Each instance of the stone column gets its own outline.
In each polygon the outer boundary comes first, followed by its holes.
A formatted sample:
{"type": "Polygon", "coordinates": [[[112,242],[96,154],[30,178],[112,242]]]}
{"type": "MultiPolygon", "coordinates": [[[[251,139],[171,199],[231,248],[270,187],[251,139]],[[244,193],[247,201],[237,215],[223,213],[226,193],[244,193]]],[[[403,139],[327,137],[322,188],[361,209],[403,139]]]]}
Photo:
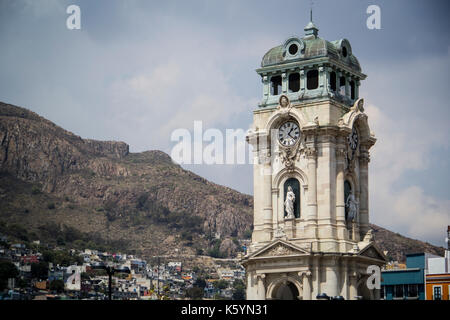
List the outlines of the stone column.
{"type": "Polygon", "coordinates": [[[265,274],[258,274],[257,277],[257,299],[260,300],[266,300],[265,280],[265,274]]]}
{"type": "Polygon", "coordinates": [[[263,76],[262,78],[263,86],[263,103],[265,104],[267,101],[269,96],[270,90],[268,78],[267,76],[263,76]]]}
{"type": "Polygon", "coordinates": [[[350,89],[348,76],[347,74],[343,75],[345,76],[345,95],[349,100],[350,98],[350,89]]]}
{"type": "Polygon", "coordinates": [[[355,82],[355,102],[359,97],[359,90],[360,82],[361,81],[357,80],[355,82]]]}
{"type": "Polygon", "coordinates": [[[327,261],[326,270],[326,288],[324,291],[327,295],[331,297],[338,296],[340,293],[338,289],[338,274],[337,257],[330,257],[329,261],[327,261]]]}
{"type": "Polygon", "coordinates": [[[319,72],[319,87],[321,90],[322,95],[325,95],[327,92],[327,88],[328,76],[327,78],[328,73],[327,72],[323,66],[320,66],[318,70],[319,72]]]}
{"type": "Polygon", "coordinates": [[[358,295],[357,288],[358,278],[358,274],[354,268],[352,268],[350,272],[349,279],[350,284],[349,289],[349,300],[356,300],[356,298],[354,298],[358,295]]]}
{"type": "Polygon", "coordinates": [[[360,148],[359,165],[360,183],[360,187],[359,221],[359,225],[360,239],[357,240],[362,240],[369,229],[369,214],[368,210],[369,206],[368,187],[368,164],[370,160],[369,156],[369,152],[367,146],[361,144],[360,148]]]}
{"type": "Polygon", "coordinates": [[[272,176],[271,171],[272,171],[270,159],[264,163],[263,189],[263,206],[264,228],[264,237],[266,241],[270,241],[272,239],[273,219],[272,212],[273,214],[272,207],[272,176]]]}
{"type": "Polygon", "coordinates": [[[336,72],[336,91],[338,95],[341,95],[341,86],[340,84],[341,72],[338,68],[335,72],[336,72]]]}
{"type": "Polygon", "coordinates": [[[302,279],[303,287],[303,300],[311,300],[311,277],[311,272],[309,271],[305,271],[307,272],[302,272],[298,274],[301,276],[303,276],[303,281],[302,279]]]}
{"type": "Polygon", "coordinates": [[[308,232],[307,236],[310,238],[317,239],[317,176],[317,152],[315,148],[310,144],[305,151],[307,159],[308,175],[308,186],[307,205],[308,209],[307,212],[306,225],[308,232]]]}
{"type": "MultiPolygon", "coordinates": [[[[336,131],[329,129],[331,130],[322,131],[319,137],[319,156],[317,160],[317,190],[321,192],[317,196],[317,201],[319,204],[317,212],[318,236],[319,238],[336,239],[336,197],[335,199],[336,182],[335,140],[336,131]]],[[[329,248],[326,250],[337,250],[335,249],[329,248]]]]}
{"type": "Polygon", "coordinates": [[[320,280],[320,270],[321,272],[320,265],[320,256],[316,254],[316,255],[313,256],[313,271],[312,286],[312,299],[315,300],[318,294],[321,293],[320,280]]]}
{"type": "Polygon", "coordinates": [[[345,214],[345,204],[344,181],[345,159],[345,143],[343,135],[338,137],[336,152],[336,209],[337,236],[338,239],[348,239],[346,227],[345,214]]]}
{"type": "Polygon", "coordinates": [[[300,88],[299,93],[300,91],[300,96],[303,96],[305,93],[306,89],[305,72],[304,70],[300,70],[300,88]]]}
{"type": "Polygon", "coordinates": [[[341,296],[343,296],[347,301],[349,298],[349,281],[348,260],[344,257],[342,262],[342,266],[341,271],[342,281],[341,296]]]}
{"type": "Polygon", "coordinates": [[[258,299],[256,277],[254,273],[255,272],[248,272],[246,276],[247,278],[247,287],[246,292],[247,296],[247,300],[256,300],[258,299]]]}
{"type": "Polygon", "coordinates": [[[288,89],[287,81],[287,77],[286,73],[282,73],[282,93],[285,94],[287,93],[287,87],[288,89]]]}

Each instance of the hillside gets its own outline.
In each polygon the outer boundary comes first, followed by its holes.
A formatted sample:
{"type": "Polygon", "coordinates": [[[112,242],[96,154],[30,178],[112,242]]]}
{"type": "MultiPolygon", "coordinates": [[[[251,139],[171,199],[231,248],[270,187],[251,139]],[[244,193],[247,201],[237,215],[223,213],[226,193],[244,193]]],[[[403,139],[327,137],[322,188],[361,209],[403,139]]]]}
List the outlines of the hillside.
{"type": "MultiPolygon", "coordinates": [[[[235,254],[236,244],[231,239],[248,237],[252,225],[253,198],[223,186],[212,183],[172,162],[168,155],[160,151],[148,151],[140,153],[130,153],[128,144],[121,142],[83,139],[26,109],[0,102],[0,232],[14,231],[16,236],[30,240],[43,239],[61,244],[94,245],[135,252],[147,257],[158,254],[169,254],[175,251],[192,254],[213,249],[230,255],[235,254]],[[214,240],[216,235],[223,241],[214,240]]],[[[383,250],[389,250],[389,255],[400,260],[404,260],[404,253],[412,251],[416,252],[425,251],[441,254],[444,250],[419,241],[406,238],[379,227],[374,225],[376,240],[383,250]]]]}

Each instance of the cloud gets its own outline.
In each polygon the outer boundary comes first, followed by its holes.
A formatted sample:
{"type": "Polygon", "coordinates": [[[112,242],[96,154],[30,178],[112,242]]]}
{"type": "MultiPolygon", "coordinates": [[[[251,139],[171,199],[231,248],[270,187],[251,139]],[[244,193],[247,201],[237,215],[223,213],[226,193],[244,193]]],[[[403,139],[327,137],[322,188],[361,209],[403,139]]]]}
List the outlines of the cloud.
{"type": "MultiPolygon", "coordinates": [[[[377,142],[371,151],[370,174],[370,206],[372,222],[410,237],[428,241],[434,244],[444,245],[446,226],[450,224],[450,201],[446,198],[436,196],[434,190],[425,188],[419,177],[428,172],[428,180],[440,179],[445,170],[439,166],[433,167],[441,158],[448,159],[449,141],[448,114],[446,96],[439,91],[449,76],[446,72],[436,73],[435,70],[448,68],[449,60],[446,56],[419,59],[383,66],[368,66],[374,70],[370,73],[373,80],[363,94],[369,103],[366,109],[369,119],[369,123],[377,138],[377,142]]],[[[447,186],[439,184],[434,188],[448,188],[448,180],[447,186]]]]}

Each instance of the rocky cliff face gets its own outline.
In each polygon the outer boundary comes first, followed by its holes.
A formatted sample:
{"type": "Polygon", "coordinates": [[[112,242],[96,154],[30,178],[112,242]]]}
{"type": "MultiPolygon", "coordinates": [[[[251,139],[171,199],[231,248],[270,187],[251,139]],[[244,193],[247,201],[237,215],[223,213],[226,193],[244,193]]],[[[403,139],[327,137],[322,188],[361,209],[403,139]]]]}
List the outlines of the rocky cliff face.
{"type": "MultiPolygon", "coordinates": [[[[121,243],[125,249],[134,251],[146,256],[177,251],[192,254],[200,249],[204,251],[218,245],[214,239],[217,234],[221,237],[220,251],[230,256],[236,252],[237,247],[232,237],[242,238],[252,227],[253,197],[213,183],[173,163],[168,155],[160,151],[150,151],[139,153],[129,153],[129,147],[125,142],[103,141],[83,139],[28,110],[0,102],[0,222],[20,224],[39,237],[52,224],[71,227],[84,233],[86,239],[103,239],[110,243],[121,243]]],[[[403,260],[405,252],[426,250],[430,252],[441,254],[443,249],[418,241],[402,237],[380,227],[373,226],[378,245],[395,259],[403,260]]]]}
{"type": "Polygon", "coordinates": [[[45,191],[53,192],[60,176],[64,174],[85,169],[91,167],[96,170],[103,170],[108,167],[108,158],[123,159],[128,153],[129,146],[123,142],[85,140],[55,125],[49,121],[28,110],[3,103],[0,103],[0,158],[1,168],[24,180],[34,182],[42,182],[45,191]]]}
{"type": "Polygon", "coordinates": [[[73,219],[74,211],[68,210],[63,200],[54,210],[58,215],[47,215],[39,213],[39,219],[33,216],[33,208],[24,223],[35,229],[48,220],[57,220],[61,223],[75,222],[74,227],[100,233],[105,237],[124,238],[139,248],[152,248],[157,251],[158,244],[171,239],[169,235],[181,237],[182,232],[195,234],[191,242],[173,238],[170,243],[179,245],[188,251],[194,251],[193,241],[198,238],[196,244],[208,247],[208,241],[203,239],[204,235],[213,236],[217,234],[224,238],[233,236],[240,237],[252,226],[252,198],[225,187],[214,184],[174,164],[168,155],[158,150],[132,154],[125,142],[99,141],[83,139],[57,126],[51,122],[26,109],[6,104],[0,102],[0,170],[30,184],[38,184],[42,191],[60,199],[70,199],[71,203],[70,207],[85,207],[84,212],[95,212],[90,219],[96,221],[89,225],[80,217],[73,219]],[[117,229],[113,235],[104,231],[112,226],[117,229]],[[141,229],[139,238],[132,232],[133,228],[141,229]],[[155,224],[160,227],[159,233],[154,231],[155,224]]]}

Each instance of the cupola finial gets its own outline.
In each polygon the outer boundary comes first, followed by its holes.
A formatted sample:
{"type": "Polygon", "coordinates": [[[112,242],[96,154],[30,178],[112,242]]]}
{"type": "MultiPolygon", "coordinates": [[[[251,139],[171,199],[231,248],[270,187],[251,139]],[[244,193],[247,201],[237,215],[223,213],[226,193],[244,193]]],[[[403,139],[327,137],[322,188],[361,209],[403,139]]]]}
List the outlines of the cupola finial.
{"type": "Polygon", "coordinates": [[[305,33],[307,36],[312,35],[315,37],[319,36],[318,35],[318,29],[313,22],[313,13],[312,15],[313,9],[313,1],[311,1],[310,12],[310,21],[304,29],[305,33]]]}

